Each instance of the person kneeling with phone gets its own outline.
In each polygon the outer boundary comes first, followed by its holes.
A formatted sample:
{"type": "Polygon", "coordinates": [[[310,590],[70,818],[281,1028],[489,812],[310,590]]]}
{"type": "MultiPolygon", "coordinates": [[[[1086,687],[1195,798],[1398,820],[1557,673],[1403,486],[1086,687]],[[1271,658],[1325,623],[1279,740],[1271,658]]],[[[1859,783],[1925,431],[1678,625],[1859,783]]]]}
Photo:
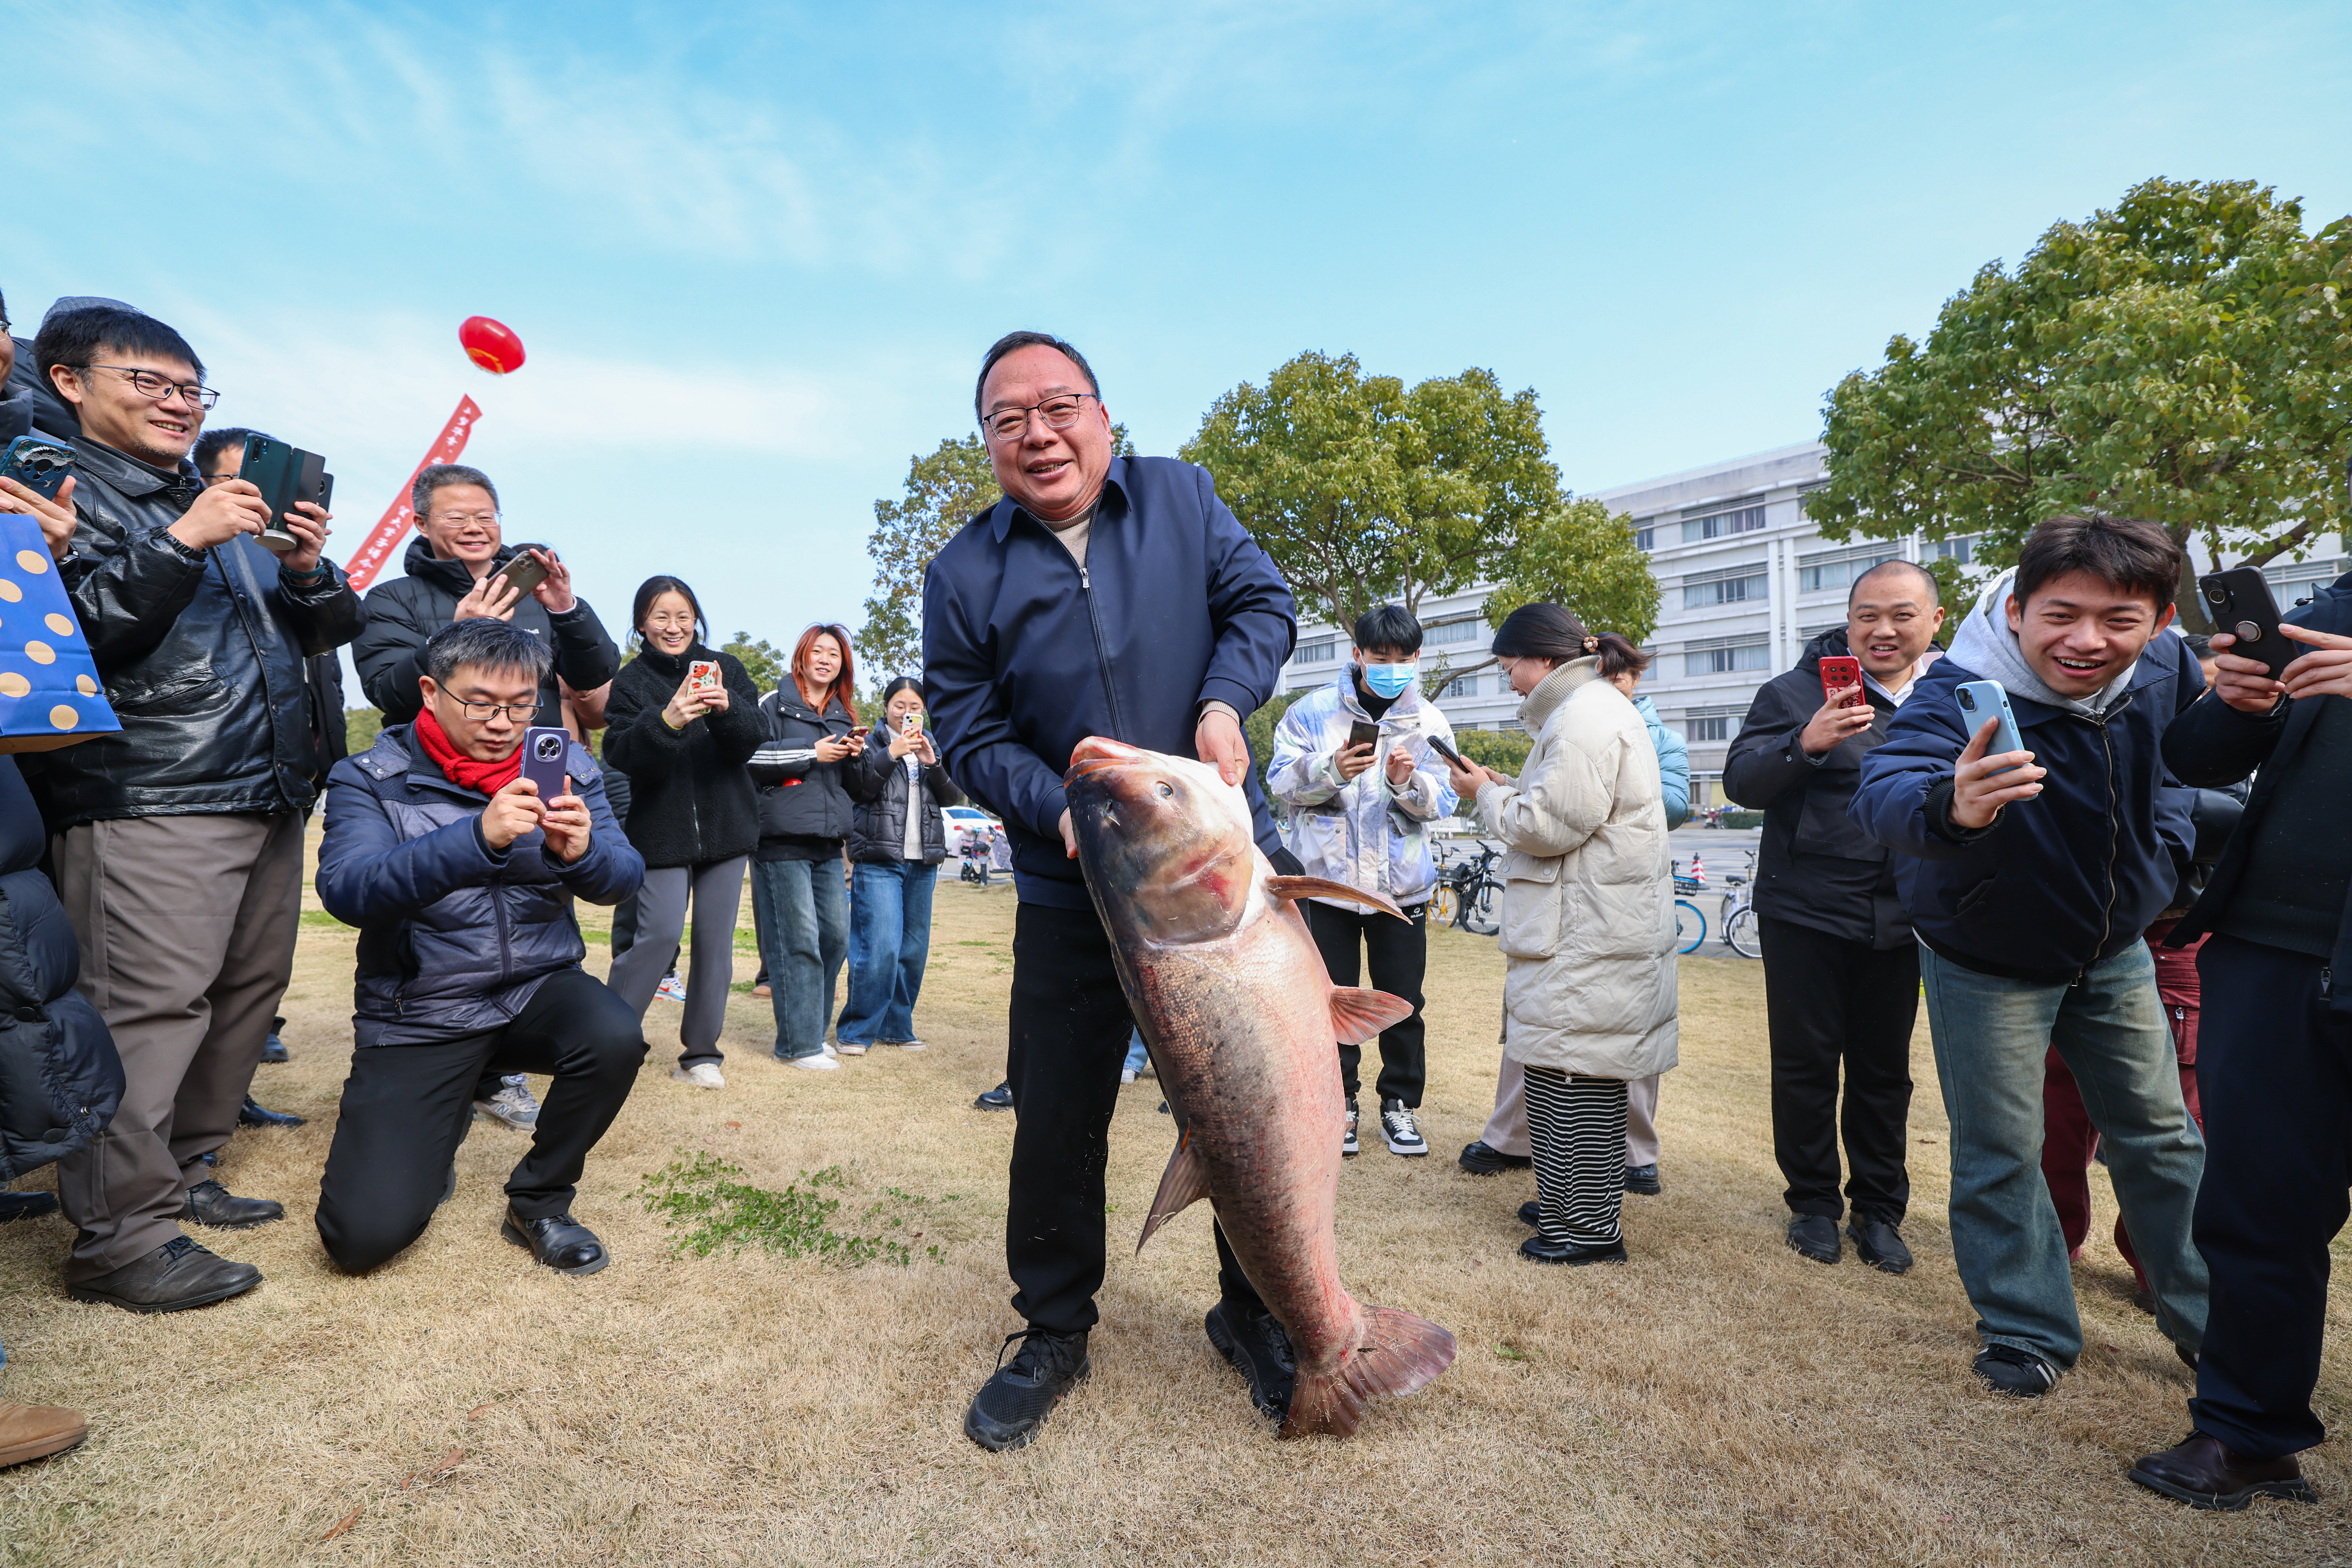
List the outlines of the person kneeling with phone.
{"type": "Polygon", "coordinates": [[[384,730],[370,751],[337,764],[330,778],[317,888],[327,910],[360,930],[353,1058],[322,1179],[316,1224],[331,1258],[354,1273],[381,1265],[413,1243],[455,1187],[454,1154],[467,1128],[475,1086],[485,1070],[549,1072],[554,1078],[526,1153],[507,1184],[502,1235],[561,1272],[592,1274],[609,1260],[600,1240],[569,1213],[584,1161],[626,1100],[647,1048],[636,1013],[581,965],[586,951],[571,905],[574,896],[610,906],[637,890],[644,863],[613,820],[594,760],[560,730],[535,726],[550,652],[527,630],[494,618],[469,618],[443,628],[426,643],[416,721],[384,730]],[[556,755],[531,757],[534,743],[556,755]]]}

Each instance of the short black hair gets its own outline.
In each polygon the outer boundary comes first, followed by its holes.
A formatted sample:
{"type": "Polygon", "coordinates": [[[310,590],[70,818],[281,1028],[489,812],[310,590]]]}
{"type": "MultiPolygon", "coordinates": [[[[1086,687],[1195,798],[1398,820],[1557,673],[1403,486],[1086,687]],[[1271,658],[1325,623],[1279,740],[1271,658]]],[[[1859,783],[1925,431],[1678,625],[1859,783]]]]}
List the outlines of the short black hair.
{"type": "Polygon", "coordinates": [[[982,405],[986,378],[996,363],[1008,354],[1028,346],[1044,346],[1053,348],[1069,359],[1087,380],[1089,388],[1099,399],[1099,383],[1085,357],[1076,348],[1066,341],[1047,333],[1030,331],[1015,331],[1002,337],[989,349],[982,361],[975,384],[974,400],[975,418],[984,418],[984,411],[982,405]]]}
{"type": "Polygon", "coordinates": [[[209,478],[214,462],[226,450],[245,446],[251,439],[273,439],[265,434],[246,427],[230,426],[203,431],[190,454],[199,474],[209,478]]]}
{"type": "Polygon", "coordinates": [[[439,685],[446,686],[459,668],[470,667],[490,672],[529,674],[535,682],[543,683],[551,665],[551,652],[546,643],[527,629],[494,617],[478,616],[454,622],[438,629],[425,644],[425,672],[439,685]]]}
{"type": "Polygon", "coordinates": [[[1940,602],[1941,588],[1933,573],[1918,563],[1901,558],[1880,562],[1855,577],[1850,589],[1847,605],[1851,611],[1864,583],[1884,574],[1906,572],[1915,574],[1924,585],[1927,604],[1932,605],[1940,602]]]}
{"type": "Polygon", "coordinates": [[[412,510],[419,521],[428,515],[434,493],[440,488],[460,485],[474,485],[484,489],[490,496],[494,507],[500,505],[494,485],[486,474],[474,467],[456,464],[433,464],[418,471],[412,488],[412,510]]]}
{"type": "Polygon", "coordinates": [[[44,321],[34,341],[35,360],[43,384],[51,384],[51,369],[61,364],[79,372],[100,362],[101,353],[176,358],[191,366],[201,382],[206,370],[194,350],[174,329],[144,312],[106,306],[54,313],[44,321]]]}
{"type": "Polygon", "coordinates": [[[2086,573],[2129,595],[2151,596],[2158,615],[2174,604],[2184,554],[2159,525],[2151,521],[2095,514],[2053,516],[2035,528],[2020,551],[2012,593],[2021,608],[2040,587],[2059,577],[2078,572],[2086,573]]]}
{"type": "Polygon", "coordinates": [[[1391,649],[1407,654],[1416,653],[1423,645],[1424,634],[1420,620],[1402,605],[1383,604],[1363,613],[1356,619],[1352,630],[1353,646],[1364,649],[1391,649]]]}

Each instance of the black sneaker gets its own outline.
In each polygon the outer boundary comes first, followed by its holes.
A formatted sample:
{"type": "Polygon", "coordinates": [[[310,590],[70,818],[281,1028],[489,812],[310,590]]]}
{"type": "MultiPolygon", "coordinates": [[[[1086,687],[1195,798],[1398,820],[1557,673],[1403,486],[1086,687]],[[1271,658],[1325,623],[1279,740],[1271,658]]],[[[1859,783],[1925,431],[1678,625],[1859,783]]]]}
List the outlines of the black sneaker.
{"type": "Polygon", "coordinates": [[[1286,1418],[1296,1382],[1296,1356],[1285,1327],[1269,1312],[1223,1299],[1207,1314],[1203,1325],[1211,1344],[1244,1376],[1252,1403],[1263,1416],[1277,1423],[1286,1418]]]}
{"type": "Polygon", "coordinates": [[[2032,1352],[2004,1344],[1992,1344],[1980,1351],[1972,1363],[1972,1372],[1995,1393],[2022,1398],[2039,1398],[2054,1386],[2057,1373],[2047,1363],[2032,1352]]]}
{"type": "Polygon", "coordinates": [[[1892,1274],[1902,1275],[1913,1266],[1914,1259],[1895,1226],[1883,1219],[1855,1215],[1850,1218],[1846,1232],[1855,1243],[1858,1258],[1871,1267],[1892,1274]]]}
{"type": "Polygon", "coordinates": [[[973,1102],[975,1108],[987,1110],[1008,1110],[1013,1109],[1013,1100],[1008,1080],[978,1096],[973,1102]]]}
{"type": "Polygon", "coordinates": [[[1384,1099],[1381,1102],[1381,1129],[1387,1147],[1393,1153],[1405,1156],[1425,1156],[1429,1152],[1427,1143],[1418,1126],[1415,1110],[1394,1099],[1384,1099]]]}
{"type": "Polygon", "coordinates": [[[1341,1151],[1344,1157],[1351,1157],[1360,1153],[1359,1132],[1360,1113],[1357,1101],[1352,1098],[1348,1099],[1341,1151]]]}
{"type": "Polygon", "coordinates": [[[1622,1184],[1624,1191],[1643,1195],[1661,1195],[1663,1190],[1657,1164],[1654,1162],[1641,1166],[1626,1165],[1622,1184]]]}
{"type": "Polygon", "coordinates": [[[1496,1150],[1480,1141],[1465,1145],[1456,1162],[1464,1171],[1475,1175],[1494,1175],[1507,1170],[1531,1168],[1531,1156],[1512,1156],[1496,1150]]]}
{"type": "Polygon", "coordinates": [[[962,1426],[967,1437],[992,1453],[1022,1447],[1032,1441],[1057,1403],[1091,1372],[1085,1330],[1065,1335],[1033,1325],[1006,1338],[1004,1349],[1020,1341],[1022,1347],[1009,1365],[1003,1363],[1002,1348],[999,1367],[971,1400],[962,1426]]]}

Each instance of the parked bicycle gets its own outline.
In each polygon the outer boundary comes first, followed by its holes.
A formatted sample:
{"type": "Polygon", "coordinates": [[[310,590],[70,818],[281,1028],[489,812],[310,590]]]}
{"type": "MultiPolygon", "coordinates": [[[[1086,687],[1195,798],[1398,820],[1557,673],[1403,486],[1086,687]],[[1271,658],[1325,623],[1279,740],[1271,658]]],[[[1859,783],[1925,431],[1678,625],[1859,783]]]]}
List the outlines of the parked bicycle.
{"type": "Polygon", "coordinates": [[[1442,851],[1438,858],[1438,881],[1431,903],[1431,919],[1434,923],[1451,924],[1477,935],[1494,935],[1500,930],[1496,905],[1502,884],[1493,868],[1502,853],[1497,847],[1482,845],[1475,857],[1450,858],[1442,851]]]}
{"type": "Polygon", "coordinates": [[[1726,890],[1719,910],[1723,942],[1743,957],[1760,958],[1760,940],[1753,902],[1756,851],[1748,851],[1747,874],[1726,876],[1726,890]]]}

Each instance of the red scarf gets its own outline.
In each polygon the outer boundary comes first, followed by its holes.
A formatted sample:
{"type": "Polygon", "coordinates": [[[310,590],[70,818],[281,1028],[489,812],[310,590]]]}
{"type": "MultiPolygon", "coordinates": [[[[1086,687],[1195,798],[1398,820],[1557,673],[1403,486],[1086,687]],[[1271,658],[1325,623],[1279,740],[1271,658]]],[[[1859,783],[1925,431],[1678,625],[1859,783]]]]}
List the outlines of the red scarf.
{"type": "Polygon", "coordinates": [[[503,761],[491,762],[470,759],[457,750],[429,707],[421,710],[412,730],[428,755],[452,782],[488,795],[495,793],[519,777],[522,762],[520,744],[503,761]]]}

